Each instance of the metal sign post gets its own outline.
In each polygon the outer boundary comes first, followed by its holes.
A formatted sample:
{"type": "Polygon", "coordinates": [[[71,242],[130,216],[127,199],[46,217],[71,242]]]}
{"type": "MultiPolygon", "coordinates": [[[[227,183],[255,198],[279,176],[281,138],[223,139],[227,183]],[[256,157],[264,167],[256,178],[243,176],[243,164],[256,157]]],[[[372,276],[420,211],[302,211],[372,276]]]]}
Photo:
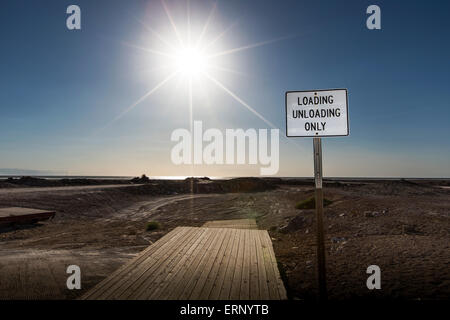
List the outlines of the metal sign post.
{"type": "Polygon", "coordinates": [[[327,298],[326,281],[326,270],[323,216],[322,162],[322,156],[321,137],[327,137],[346,136],[349,134],[348,119],[348,100],[347,89],[323,89],[325,90],[302,91],[287,91],[285,95],[286,111],[286,137],[313,137],[315,192],[316,224],[317,256],[317,263],[319,294],[320,301],[325,301],[327,298]]]}
{"type": "Polygon", "coordinates": [[[317,269],[318,275],[319,297],[320,301],[324,301],[327,300],[326,277],[325,245],[324,242],[323,213],[323,200],[322,177],[322,155],[321,138],[313,138],[314,167],[315,187],[315,197],[316,219],[316,230],[317,252],[317,269]]]}

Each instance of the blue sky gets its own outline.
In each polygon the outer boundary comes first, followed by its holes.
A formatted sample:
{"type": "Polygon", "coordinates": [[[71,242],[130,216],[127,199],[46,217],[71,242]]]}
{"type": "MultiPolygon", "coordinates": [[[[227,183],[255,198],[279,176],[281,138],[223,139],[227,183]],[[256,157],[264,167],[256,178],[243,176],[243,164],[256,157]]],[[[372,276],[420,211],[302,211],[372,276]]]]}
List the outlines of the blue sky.
{"type": "MultiPolygon", "coordinates": [[[[349,97],[350,137],[323,138],[324,174],[330,176],[450,177],[450,54],[449,2],[405,1],[239,1],[219,1],[204,38],[205,42],[212,40],[229,26],[234,26],[210,48],[219,51],[290,36],[285,39],[222,56],[216,60],[220,65],[238,72],[214,71],[214,77],[280,129],[280,176],[312,176],[312,140],[305,138],[295,138],[295,144],[285,139],[284,91],[335,88],[348,88],[349,97]],[[376,4],[381,8],[381,30],[368,30],[365,25],[367,5],[376,4]]],[[[169,41],[176,43],[176,37],[160,1],[38,1],[6,0],[1,3],[0,17],[2,48],[0,52],[0,168],[16,168],[82,175],[127,175],[182,176],[191,174],[217,176],[259,175],[259,165],[177,166],[170,163],[170,151],[175,143],[170,141],[171,132],[176,128],[189,127],[187,84],[183,79],[173,79],[118,119],[114,119],[167,76],[159,67],[163,64],[161,57],[135,47],[161,49],[165,45],[147,29],[152,28],[169,41]],[[71,4],[80,5],[82,18],[82,30],[71,31],[66,28],[66,8],[71,4]]],[[[266,124],[218,87],[206,79],[200,79],[193,88],[193,118],[202,121],[205,128],[267,128],[266,124]]],[[[190,0],[191,38],[198,37],[214,3],[210,0],[190,0]]],[[[186,1],[167,1],[167,6],[180,32],[184,35],[187,28],[186,1]]]]}

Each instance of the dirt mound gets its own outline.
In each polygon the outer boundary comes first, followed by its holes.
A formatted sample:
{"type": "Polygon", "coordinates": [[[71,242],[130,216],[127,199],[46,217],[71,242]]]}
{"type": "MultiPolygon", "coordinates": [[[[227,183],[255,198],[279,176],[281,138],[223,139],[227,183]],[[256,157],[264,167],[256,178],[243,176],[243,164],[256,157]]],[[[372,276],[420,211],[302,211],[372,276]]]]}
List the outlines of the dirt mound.
{"type": "Polygon", "coordinates": [[[289,233],[294,232],[298,230],[303,229],[312,225],[312,219],[301,214],[299,214],[290,220],[283,226],[279,228],[279,232],[284,233],[289,233]]]}
{"type": "Polygon", "coordinates": [[[277,188],[275,185],[265,180],[258,178],[236,178],[229,180],[223,181],[224,188],[228,192],[238,192],[242,193],[253,192],[258,192],[270,190],[277,188]]]}
{"type": "Polygon", "coordinates": [[[362,191],[374,194],[385,195],[392,195],[396,196],[401,195],[430,195],[440,192],[435,187],[425,184],[421,184],[415,183],[411,181],[405,180],[400,180],[398,181],[384,181],[384,182],[362,185],[359,190],[362,191]]]}
{"type": "MultiPolygon", "coordinates": [[[[276,188],[276,184],[272,183],[263,179],[257,178],[236,178],[228,180],[211,180],[208,178],[188,178],[184,180],[184,192],[201,193],[237,193],[260,192],[270,190],[276,188]]],[[[176,185],[171,186],[176,188],[176,185]]]]}
{"type": "Polygon", "coordinates": [[[144,174],[140,177],[136,177],[132,179],[131,178],[131,182],[137,184],[146,183],[150,183],[150,179],[144,174]]]}
{"type": "Polygon", "coordinates": [[[32,187],[53,187],[76,186],[92,186],[99,185],[122,184],[128,184],[131,182],[126,180],[120,179],[116,180],[110,179],[99,179],[77,178],[50,179],[40,178],[29,176],[25,176],[18,178],[13,178],[11,177],[0,183],[0,188],[32,187]]]}

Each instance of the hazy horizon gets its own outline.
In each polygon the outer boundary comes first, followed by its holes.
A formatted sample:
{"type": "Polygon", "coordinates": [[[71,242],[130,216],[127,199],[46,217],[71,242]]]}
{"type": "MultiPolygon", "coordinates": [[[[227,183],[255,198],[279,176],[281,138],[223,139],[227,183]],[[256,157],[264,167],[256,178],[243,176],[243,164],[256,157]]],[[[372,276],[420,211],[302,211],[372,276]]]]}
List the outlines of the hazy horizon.
{"type": "MultiPolygon", "coordinates": [[[[112,178],[125,179],[139,177],[143,174],[152,179],[165,179],[170,180],[185,179],[190,177],[197,178],[201,178],[206,177],[212,179],[228,179],[244,177],[277,178],[285,178],[313,179],[313,176],[278,176],[280,175],[266,176],[208,176],[196,175],[192,176],[188,175],[178,176],[166,176],[152,175],[145,173],[137,175],[76,175],[56,173],[50,173],[46,171],[39,173],[39,170],[24,170],[10,171],[10,173],[5,173],[4,169],[0,169],[0,178],[17,177],[22,177],[27,176],[41,178],[53,178],[57,179],[62,178],[101,178],[114,179],[112,178]]],[[[444,177],[420,177],[384,176],[330,176],[324,175],[324,179],[437,179],[435,180],[444,179],[450,179],[450,176],[444,177]]]]}

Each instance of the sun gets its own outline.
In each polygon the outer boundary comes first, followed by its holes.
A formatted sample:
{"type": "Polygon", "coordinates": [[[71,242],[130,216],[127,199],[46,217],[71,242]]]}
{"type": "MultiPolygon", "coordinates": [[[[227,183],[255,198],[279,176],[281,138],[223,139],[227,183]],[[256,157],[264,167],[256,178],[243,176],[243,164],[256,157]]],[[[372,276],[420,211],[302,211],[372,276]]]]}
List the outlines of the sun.
{"type": "Polygon", "coordinates": [[[189,76],[196,76],[206,71],[207,63],[208,56],[198,48],[190,47],[185,48],[181,48],[175,52],[174,56],[175,64],[175,69],[182,74],[189,76]]]}
{"type": "Polygon", "coordinates": [[[223,49],[219,51],[214,50],[214,46],[231,29],[237,24],[235,22],[220,33],[208,37],[206,32],[210,23],[217,6],[217,1],[213,6],[203,27],[196,28],[200,33],[192,33],[189,4],[189,0],[187,1],[188,11],[188,23],[187,28],[181,29],[178,28],[170,12],[165,0],[161,0],[162,5],[173,31],[174,41],[171,41],[169,36],[164,36],[143,22],[138,20],[153,36],[157,38],[164,49],[163,50],[139,46],[122,41],[124,45],[147,52],[153,61],[154,56],[158,56],[162,58],[159,63],[160,65],[153,70],[169,70],[168,75],[167,74],[151,89],[133,103],[127,107],[113,119],[110,123],[115,122],[143,101],[152,95],[168,82],[175,78],[185,80],[188,88],[189,96],[187,100],[189,105],[190,123],[192,125],[193,115],[193,79],[200,89],[203,91],[206,83],[212,83],[229,95],[240,104],[264,122],[270,127],[277,128],[275,125],[261,115],[256,109],[252,107],[215,77],[214,72],[227,72],[232,74],[243,75],[241,71],[228,68],[221,65],[221,57],[228,55],[233,54],[287,39],[292,38],[292,35],[249,44],[229,49],[223,49]]]}

